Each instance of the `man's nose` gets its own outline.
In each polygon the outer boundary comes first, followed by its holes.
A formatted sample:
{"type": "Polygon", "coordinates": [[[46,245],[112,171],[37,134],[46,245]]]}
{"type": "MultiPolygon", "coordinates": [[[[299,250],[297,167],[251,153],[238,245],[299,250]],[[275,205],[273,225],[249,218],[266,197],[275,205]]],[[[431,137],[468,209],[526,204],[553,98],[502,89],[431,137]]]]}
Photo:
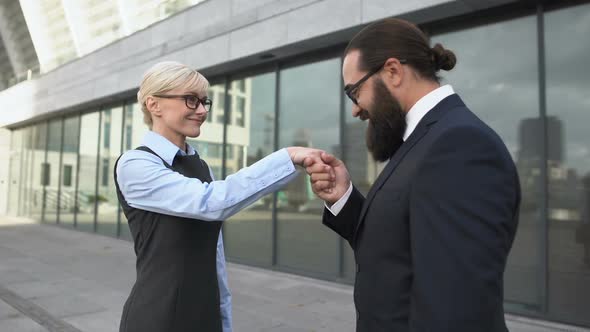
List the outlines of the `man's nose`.
{"type": "Polygon", "coordinates": [[[362,110],[358,105],[353,103],[351,109],[353,118],[354,117],[359,117],[362,110]]]}

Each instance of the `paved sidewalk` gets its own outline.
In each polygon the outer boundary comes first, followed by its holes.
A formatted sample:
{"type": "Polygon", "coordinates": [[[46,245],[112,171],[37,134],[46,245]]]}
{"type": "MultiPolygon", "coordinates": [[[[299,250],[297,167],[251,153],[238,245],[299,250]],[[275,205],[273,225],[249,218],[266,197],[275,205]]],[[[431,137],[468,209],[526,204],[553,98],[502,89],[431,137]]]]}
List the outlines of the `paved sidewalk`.
{"type": "MultiPolygon", "coordinates": [[[[0,332],[45,332],[49,331],[78,332],[117,332],[122,307],[133,282],[135,261],[132,244],[126,241],[65,229],[60,227],[35,224],[25,219],[0,217],[0,332]]],[[[333,283],[235,264],[229,264],[228,269],[234,304],[234,330],[238,332],[264,331],[353,331],[355,318],[351,286],[333,283]]],[[[562,327],[547,328],[533,321],[509,316],[510,330],[514,332],[537,331],[567,331],[562,327]]]]}

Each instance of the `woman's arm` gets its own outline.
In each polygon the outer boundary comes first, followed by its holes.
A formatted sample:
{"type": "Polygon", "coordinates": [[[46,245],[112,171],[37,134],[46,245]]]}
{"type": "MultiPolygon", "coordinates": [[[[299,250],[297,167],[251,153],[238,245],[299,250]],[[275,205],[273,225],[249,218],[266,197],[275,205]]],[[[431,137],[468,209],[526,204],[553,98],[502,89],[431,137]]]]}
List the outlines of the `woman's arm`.
{"type": "Polygon", "coordinates": [[[318,150],[299,148],[286,148],[273,153],[250,166],[242,169],[223,180],[204,183],[197,179],[186,177],[165,167],[157,156],[143,151],[135,150],[129,151],[122,156],[118,163],[116,171],[118,184],[125,200],[132,207],[154,212],[188,218],[206,220],[225,220],[265,195],[280,189],[297,176],[294,162],[302,163],[306,153],[311,154],[318,150]]]}

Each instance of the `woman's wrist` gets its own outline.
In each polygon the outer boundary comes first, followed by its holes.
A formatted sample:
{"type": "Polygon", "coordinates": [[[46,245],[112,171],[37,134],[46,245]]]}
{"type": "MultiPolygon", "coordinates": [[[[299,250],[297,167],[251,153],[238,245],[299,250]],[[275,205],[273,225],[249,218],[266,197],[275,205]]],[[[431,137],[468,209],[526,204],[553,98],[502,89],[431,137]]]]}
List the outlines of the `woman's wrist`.
{"type": "Polygon", "coordinates": [[[296,165],[298,165],[297,158],[298,152],[300,152],[300,148],[298,147],[287,147],[286,149],[292,162],[296,165]]]}

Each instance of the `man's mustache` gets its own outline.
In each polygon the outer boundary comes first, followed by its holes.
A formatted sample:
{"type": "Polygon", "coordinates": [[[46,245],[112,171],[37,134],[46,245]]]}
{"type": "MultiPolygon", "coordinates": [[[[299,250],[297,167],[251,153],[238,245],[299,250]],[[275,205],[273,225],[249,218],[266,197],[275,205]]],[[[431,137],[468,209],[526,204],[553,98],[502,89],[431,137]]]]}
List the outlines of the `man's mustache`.
{"type": "Polygon", "coordinates": [[[369,120],[369,112],[366,110],[362,109],[358,114],[359,118],[363,121],[367,120],[368,118],[369,120]]]}

